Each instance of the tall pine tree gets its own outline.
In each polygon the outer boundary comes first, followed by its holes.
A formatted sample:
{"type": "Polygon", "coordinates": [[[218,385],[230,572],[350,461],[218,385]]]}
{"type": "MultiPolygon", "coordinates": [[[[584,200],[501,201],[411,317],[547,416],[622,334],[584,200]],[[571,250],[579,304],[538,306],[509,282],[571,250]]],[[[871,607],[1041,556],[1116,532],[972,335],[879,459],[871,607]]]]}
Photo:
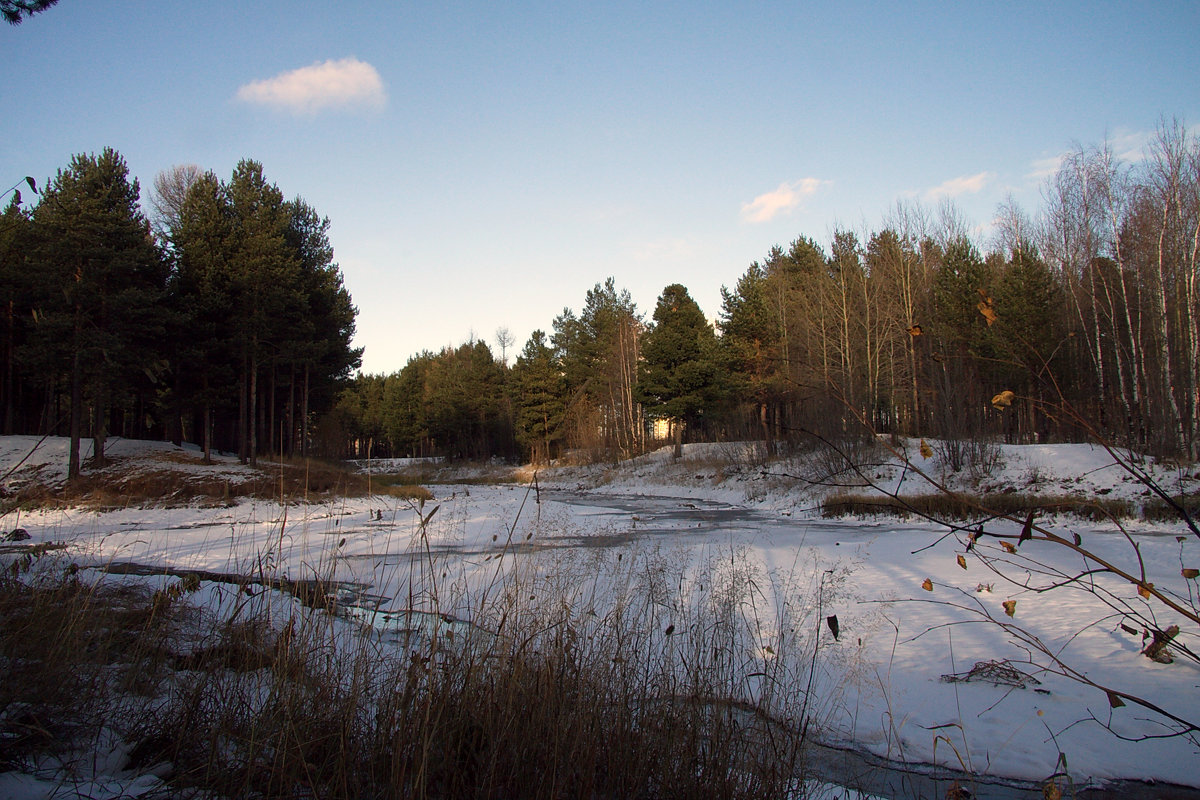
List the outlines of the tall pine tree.
{"type": "Polygon", "coordinates": [[[532,464],[537,465],[549,462],[554,456],[555,449],[561,440],[566,409],[565,398],[566,383],[543,331],[535,330],[512,368],[511,383],[514,400],[516,434],[519,442],[530,450],[532,464]]]}
{"type": "Polygon", "coordinates": [[[700,429],[721,403],[725,382],[721,369],[715,332],[683,285],[673,284],[663,289],[653,313],[653,324],[646,334],[642,352],[637,397],[646,408],[648,417],[670,420],[673,428],[676,459],[681,455],[683,428],[700,429]]]}
{"type": "Polygon", "coordinates": [[[109,147],[98,155],[78,155],[52,180],[34,214],[32,264],[47,277],[38,317],[46,356],[70,376],[70,437],[69,478],[80,473],[79,447],[86,404],[91,404],[95,461],[103,464],[109,409],[117,393],[125,400],[131,388],[156,379],[162,370],[156,350],[164,331],[162,303],[168,272],[139,205],[139,184],[130,178],[125,160],[109,147]]]}

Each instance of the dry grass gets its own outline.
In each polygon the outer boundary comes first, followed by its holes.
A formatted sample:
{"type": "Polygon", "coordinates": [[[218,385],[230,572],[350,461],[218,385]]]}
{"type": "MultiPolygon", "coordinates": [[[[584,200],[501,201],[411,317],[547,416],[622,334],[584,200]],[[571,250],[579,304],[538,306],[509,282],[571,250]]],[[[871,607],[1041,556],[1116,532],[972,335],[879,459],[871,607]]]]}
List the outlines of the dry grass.
{"type": "Polygon", "coordinates": [[[434,499],[433,493],[428,489],[422,486],[409,484],[385,486],[378,489],[376,493],[392,497],[406,500],[423,501],[430,501],[434,499]]]}
{"type": "Polygon", "coordinates": [[[492,485],[527,482],[530,472],[526,467],[497,463],[450,462],[446,463],[419,463],[394,472],[376,473],[371,475],[372,486],[427,484],[492,485]]]}
{"type": "Polygon", "coordinates": [[[778,634],[769,661],[746,662],[745,645],[763,634],[741,613],[752,582],[746,574],[706,575],[707,591],[691,598],[671,588],[681,582],[659,563],[623,564],[627,588],[603,607],[561,589],[580,583],[577,575],[504,578],[475,600],[478,628],[437,627],[396,641],[358,633],[316,602],[285,613],[275,592],[239,593],[237,610],[216,623],[187,604],[200,582],[191,575],[153,593],[111,576],[95,585],[49,561],[29,556],[0,579],[0,659],[13,672],[0,686],[0,734],[5,765],[26,769],[37,758],[104,726],[132,743],[130,770],[170,762],[169,788],[177,793],[194,787],[221,796],[357,798],[792,797],[801,785],[804,726],[798,717],[808,662],[799,649],[812,633],[778,634]]]}
{"type": "MultiPolygon", "coordinates": [[[[1159,498],[1155,498],[1146,502],[1142,508],[1142,518],[1147,521],[1154,522],[1177,522],[1181,519],[1178,509],[1159,498]]],[[[1187,511],[1188,515],[1193,519],[1200,519],[1200,494],[1192,494],[1175,498],[1175,502],[1187,511]]]]}
{"type": "Polygon", "coordinates": [[[841,492],[828,495],[821,504],[822,516],[828,518],[847,516],[917,516],[934,519],[967,520],[998,516],[1021,517],[1033,510],[1041,515],[1054,514],[1067,514],[1094,521],[1131,518],[1137,511],[1131,502],[1117,499],[1059,496],[1053,497],[1017,494],[998,494],[982,496],[954,493],[919,495],[896,498],[883,495],[841,492]]]}
{"type": "Polygon", "coordinates": [[[73,569],[38,575],[29,571],[38,557],[29,553],[9,563],[0,582],[0,651],[5,673],[0,690],[0,769],[12,767],[39,753],[61,752],[65,743],[76,740],[77,732],[96,728],[102,723],[116,694],[142,694],[149,690],[166,663],[163,644],[171,630],[164,603],[148,591],[126,584],[97,587],[81,581],[73,569]]]}
{"type": "Polygon", "coordinates": [[[84,472],[77,480],[56,486],[30,480],[0,499],[0,511],[41,507],[80,507],[97,510],[131,507],[185,505],[227,505],[243,498],[296,501],[325,499],[331,496],[364,496],[370,488],[367,477],[341,464],[313,459],[292,459],[262,463],[247,475],[231,475],[218,466],[207,469],[198,458],[185,454],[165,453],[161,461],[193,465],[193,469],[180,469],[165,465],[127,464],[118,459],[104,469],[84,472]]]}

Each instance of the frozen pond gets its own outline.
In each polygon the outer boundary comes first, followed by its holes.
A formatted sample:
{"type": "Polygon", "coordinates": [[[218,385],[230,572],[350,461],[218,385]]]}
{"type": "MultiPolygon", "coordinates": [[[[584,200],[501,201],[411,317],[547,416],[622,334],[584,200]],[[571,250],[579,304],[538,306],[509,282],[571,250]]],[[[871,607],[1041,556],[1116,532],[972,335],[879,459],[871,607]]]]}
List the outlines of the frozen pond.
{"type": "MultiPolygon", "coordinates": [[[[1017,623],[1100,684],[1130,686],[1187,714],[1200,717],[1200,671],[1189,661],[1157,666],[1140,655],[1141,639],[1123,632],[1110,609],[1097,610],[1095,595],[1083,590],[1040,595],[1020,585],[1040,568],[1079,572],[1079,559],[1067,550],[1041,544],[1007,555],[994,540],[982,540],[972,553],[947,527],[922,522],[823,520],[726,500],[650,495],[608,487],[598,491],[510,486],[437,487],[439,498],[422,506],[380,497],[291,506],[249,501],[227,508],[128,509],[99,513],[68,509],[25,513],[19,521],[38,542],[62,542],[75,561],[250,575],[268,572],[295,582],[319,580],[342,588],[343,605],[404,629],[432,605],[460,624],[468,624],[481,596],[504,575],[530,575],[540,590],[602,599],[617,591],[619,577],[676,576],[670,590],[683,597],[697,576],[739,575],[753,589],[743,610],[760,620],[763,637],[783,635],[788,619],[804,618],[806,642],[819,636],[821,704],[813,710],[825,741],[864,750],[880,759],[923,763],[1036,781],[1056,773],[1062,752],[1073,774],[1095,778],[1138,777],[1178,783],[1194,781],[1200,765],[1195,746],[1181,738],[1124,742],[1103,727],[1137,739],[1164,730],[1134,708],[1111,709],[1103,691],[1038,669],[1003,626],[1017,623]],[[1009,662],[1039,682],[1019,687],[943,680],[943,676],[964,674],[979,662],[1009,662]],[[436,599],[415,590],[433,579],[442,587],[436,599]],[[840,635],[812,621],[836,616],[840,635]]],[[[1136,538],[1149,580],[1188,596],[1189,587],[1179,580],[1181,557],[1193,564],[1194,543],[1177,541],[1175,528],[1142,526],[1136,538]]],[[[1100,555],[1128,564],[1131,544],[1112,526],[1068,521],[1054,526],[1065,537],[1077,535],[1100,555]]],[[[1133,588],[1116,586],[1121,603],[1140,603],[1133,588]]]]}

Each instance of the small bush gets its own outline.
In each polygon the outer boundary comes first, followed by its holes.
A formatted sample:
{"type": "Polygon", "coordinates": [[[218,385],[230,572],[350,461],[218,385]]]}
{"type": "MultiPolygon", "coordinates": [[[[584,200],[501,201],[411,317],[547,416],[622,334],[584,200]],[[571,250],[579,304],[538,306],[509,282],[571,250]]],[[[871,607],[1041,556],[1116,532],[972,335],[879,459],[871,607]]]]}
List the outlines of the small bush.
{"type": "Polygon", "coordinates": [[[936,444],[936,450],[943,465],[955,473],[966,472],[970,480],[977,485],[1003,466],[1003,455],[998,445],[988,440],[979,438],[951,438],[939,440],[936,444]]]}

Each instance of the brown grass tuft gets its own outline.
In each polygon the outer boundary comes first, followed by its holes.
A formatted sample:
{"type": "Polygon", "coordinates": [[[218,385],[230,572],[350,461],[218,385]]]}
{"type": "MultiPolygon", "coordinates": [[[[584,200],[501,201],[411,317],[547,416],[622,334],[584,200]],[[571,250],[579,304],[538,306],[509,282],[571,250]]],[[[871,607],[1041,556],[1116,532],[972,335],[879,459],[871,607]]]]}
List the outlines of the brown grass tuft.
{"type": "Polygon", "coordinates": [[[432,501],[434,497],[433,493],[428,489],[422,486],[407,484],[402,485],[384,486],[379,489],[377,493],[392,497],[407,500],[424,501],[432,501]]]}
{"type": "Polygon", "coordinates": [[[917,516],[935,519],[965,520],[999,516],[1021,517],[1033,510],[1040,515],[1067,514],[1094,521],[1131,518],[1135,513],[1135,507],[1128,500],[1063,496],[1052,497],[1017,494],[972,495],[953,493],[906,496],[898,498],[878,495],[839,492],[831,494],[821,503],[822,517],[833,518],[852,515],[867,516],[917,516]]]}
{"type": "MultiPolygon", "coordinates": [[[[478,601],[482,626],[456,629],[436,613],[434,626],[393,645],[337,623],[320,602],[294,608],[280,619],[272,591],[238,595],[237,608],[220,621],[200,614],[187,603],[201,581],[189,575],[150,593],[109,577],[93,584],[45,563],[0,579],[0,658],[15,671],[0,686],[0,734],[16,744],[5,753],[13,766],[78,741],[100,724],[121,733],[132,747],[130,770],[170,761],[174,768],[166,791],[270,798],[585,797],[772,798],[795,795],[802,786],[803,726],[794,714],[803,693],[807,656],[784,660],[787,644],[780,634],[772,661],[743,662],[741,646],[763,634],[735,610],[748,588],[741,577],[710,574],[718,585],[689,606],[681,595],[673,600],[680,623],[664,630],[662,592],[679,582],[664,572],[653,589],[632,590],[605,611],[523,578],[478,601]],[[752,663],[762,684],[758,700],[747,696],[746,671],[752,663]]],[[[640,575],[660,568],[649,562],[636,568],[640,575]]],[[[309,594],[324,595],[322,583],[313,581],[309,594]]]]}

